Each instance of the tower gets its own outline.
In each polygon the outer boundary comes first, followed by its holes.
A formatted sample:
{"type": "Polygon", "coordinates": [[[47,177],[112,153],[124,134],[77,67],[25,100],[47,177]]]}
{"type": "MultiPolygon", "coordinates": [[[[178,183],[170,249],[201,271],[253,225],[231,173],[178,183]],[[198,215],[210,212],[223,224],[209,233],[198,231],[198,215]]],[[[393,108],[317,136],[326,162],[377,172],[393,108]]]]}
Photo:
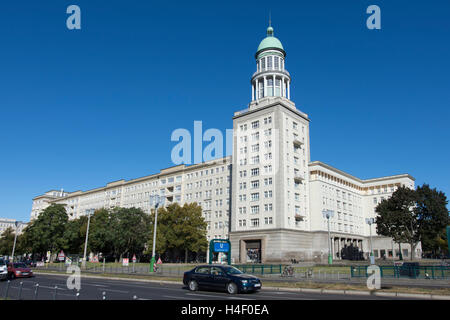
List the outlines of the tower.
{"type": "Polygon", "coordinates": [[[291,95],[290,90],[291,77],[285,66],[286,53],[280,40],[275,37],[273,29],[271,25],[267,29],[267,35],[260,43],[255,54],[256,64],[256,72],[251,76],[252,99],[247,109],[235,113],[233,119],[234,136],[233,153],[231,226],[230,239],[232,246],[232,257],[235,262],[278,262],[301,257],[307,258],[311,256],[312,238],[310,234],[308,175],[309,151],[309,119],[306,114],[298,110],[290,99],[291,95]]]}

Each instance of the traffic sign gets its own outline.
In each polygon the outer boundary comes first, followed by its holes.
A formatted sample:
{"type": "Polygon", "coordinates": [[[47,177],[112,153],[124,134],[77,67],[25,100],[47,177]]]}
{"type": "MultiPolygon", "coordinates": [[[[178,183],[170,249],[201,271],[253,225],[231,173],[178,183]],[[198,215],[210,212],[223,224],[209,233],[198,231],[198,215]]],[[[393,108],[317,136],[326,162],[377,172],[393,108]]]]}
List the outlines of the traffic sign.
{"type": "Polygon", "coordinates": [[[123,258],[123,266],[128,266],[129,264],[129,258],[123,258]]]}
{"type": "Polygon", "coordinates": [[[96,263],[100,262],[99,261],[98,257],[97,255],[93,256],[92,260],[91,261],[91,262],[96,263]]]}
{"type": "Polygon", "coordinates": [[[223,242],[215,242],[214,245],[214,251],[217,252],[228,252],[229,250],[229,243],[223,242]]]}
{"type": "Polygon", "coordinates": [[[157,264],[162,264],[162,261],[160,257],[159,258],[157,262],[157,264]]]}
{"type": "Polygon", "coordinates": [[[61,251],[58,255],[58,260],[60,261],[64,261],[65,259],[65,255],[63,251],[61,249],[61,251]]]}
{"type": "Polygon", "coordinates": [[[136,258],[135,254],[134,254],[132,259],[133,263],[135,263],[137,259],[136,258]]]}

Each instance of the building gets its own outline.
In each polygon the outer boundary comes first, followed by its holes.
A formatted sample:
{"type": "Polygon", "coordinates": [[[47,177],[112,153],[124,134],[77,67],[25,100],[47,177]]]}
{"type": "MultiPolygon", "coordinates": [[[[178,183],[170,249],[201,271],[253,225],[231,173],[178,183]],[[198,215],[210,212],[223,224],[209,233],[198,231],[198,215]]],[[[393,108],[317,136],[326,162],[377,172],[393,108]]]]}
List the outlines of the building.
{"type": "Polygon", "coordinates": [[[0,218],[0,236],[9,228],[13,228],[11,229],[16,230],[16,221],[17,223],[17,227],[18,235],[22,233],[24,228],[27,226],[27,223],[13,219],[0,218]]]}
{"type": "MultiPolygon", "coordinates": [[[[414,187],[414,178],[407,174],[363,180],[318,161],[310,162],[309,116],[297,109],[294,102],[290,100],[291,77],[286,68],[286,53],[280,41],[275,37],[273,28],[269,27],[255,54],[256,70],[251,78],[252,100],[246,109],[235,113],[233,117],[234,138],[232,156],[189,166],[181,165],[165,169],[156,174],[128,181],[122,180],[109,183],[103,187],[91,190],[67,193],[52,191],[33,199],[31,218],[36,218],[40,211],[52,203],[64,203],[71,218],[76,218],[85,214],[88,209],[109,208],[116,206],[141,208],[150,213],[149,196],[157,194],[166,195],[166,204],[198,202],[202,207],[204,216],[208,224],[208,239],[229,237],[232,249],[232,260],[236,262],[278,262],[292,259],[325,261],[329,251],[328,222],[330,223],[331,248],[334,258],[340,258],[341,250],[347,246],[356,246],[367,254],[370,250],[370,232],[375,255],[379,257],[395,254],[391,239],[377,235],[375,225],[369,226],[365,220],[375,216],[374,208],[379,201],[390,196],[400,186],[414,187]],[[334,214],[329,221],[323,215],[323,210],[332,210],[334,214]]],[[[409,244],[403,244],[403,250],[410,250],[409,244]]],[[[417,249],[420,254],[420,245],[417,249]]]]}

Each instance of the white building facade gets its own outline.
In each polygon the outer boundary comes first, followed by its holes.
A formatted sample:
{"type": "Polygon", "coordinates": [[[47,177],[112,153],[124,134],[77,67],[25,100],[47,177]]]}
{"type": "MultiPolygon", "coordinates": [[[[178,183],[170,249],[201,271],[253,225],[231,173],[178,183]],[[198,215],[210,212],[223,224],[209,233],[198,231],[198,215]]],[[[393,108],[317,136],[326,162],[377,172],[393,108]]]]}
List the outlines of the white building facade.
{"type": "MultiPolygon", "coordinates": [[[[319,161],[310,162],[309,118],[307,114],[299,110],[290,99],[291,77],[285,66],[286,53],[280,41],[274,37],[274,28],[268,27],[267,36],[260,44],[255,55],[257,67],[251,79],[252,100],[247,109],[235,113],[233,119],[234,138],[232,155],[227,157],[189,166],[181,165],[165,169],[156,174],[128,181],[122,180],[109,183],[103,187],[86,191],[68,192],[52,190],[33,199],[31,219],[35,219],[42,210],[52,203],[60,203],[65,205],[70,218],[76,218],[85,214],[88,209],[120,207],[136,207],[150,213],[149,196],[157,194],[166,196],[166,205],[173,203],[181,204],[196,202],[202,206],[204,217],[208,224],[208,240],[230,238],[232,250],[232,260],[237,263],[256,262],[280,262],[292,259],[323,261],[327,259],[329,242],[334,259],[339,259],[342,248],[353,244],[368,254],[370,229],[365,219],[376,217],[374,209],[381,200],[390,197],[399,185],[414,188],[414,178],[407,174],[364,180],[359,179],[319,161]],[[330,242],[328,236],[328,222],[322,213],[325,209],[335,213],[330,220],[330,242]]],[[[372,244],[376,258],[397,254],[390,239],[376,235],[376,226],[372,225],[372,244]]],[[[403,255],[407,254],[410,249],[408,244],[402,244],[403,255]]],[[[420,244],[416,251],[420,255],[420,244]]]]}

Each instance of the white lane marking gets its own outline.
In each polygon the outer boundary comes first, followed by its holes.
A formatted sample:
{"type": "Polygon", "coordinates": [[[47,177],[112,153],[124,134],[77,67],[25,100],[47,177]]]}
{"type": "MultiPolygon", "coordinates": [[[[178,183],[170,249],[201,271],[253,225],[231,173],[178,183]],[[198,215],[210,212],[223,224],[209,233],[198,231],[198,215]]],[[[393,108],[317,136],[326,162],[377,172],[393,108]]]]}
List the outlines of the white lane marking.
{"type": "MultiPolygon", "coordinates": [[[[164,295],[162,297],[174,299],[181,300],[183,300],[183,297],[178,296],[174,296],[164,295]]],[[[203,299],[198,299],[192,298],[192,300],[201,300],[203,299]]]]}
{"type": "Polygon", "coordinates": [[[188,293],[185,295],[190,296],[198,296],[213,297],[219,299],[224,299],[241,300],[255,300],[253,299],[245,298],[232,296],[218,295],[220,294],[216,295],[201,294],[193,293],[188,293]]]}
{"type": "Polygon", "coordinates": [[[97,290],[103,290],[112,292],[123,293],[129,293],[130,291],[117,290],[113,289],[100,289],[100,288],[97,290]]]}
{"type": "Polygon", "coordinates": [[[151,300],[153,299],[142,298],[138,298],[138,300],[151,300]]]}

